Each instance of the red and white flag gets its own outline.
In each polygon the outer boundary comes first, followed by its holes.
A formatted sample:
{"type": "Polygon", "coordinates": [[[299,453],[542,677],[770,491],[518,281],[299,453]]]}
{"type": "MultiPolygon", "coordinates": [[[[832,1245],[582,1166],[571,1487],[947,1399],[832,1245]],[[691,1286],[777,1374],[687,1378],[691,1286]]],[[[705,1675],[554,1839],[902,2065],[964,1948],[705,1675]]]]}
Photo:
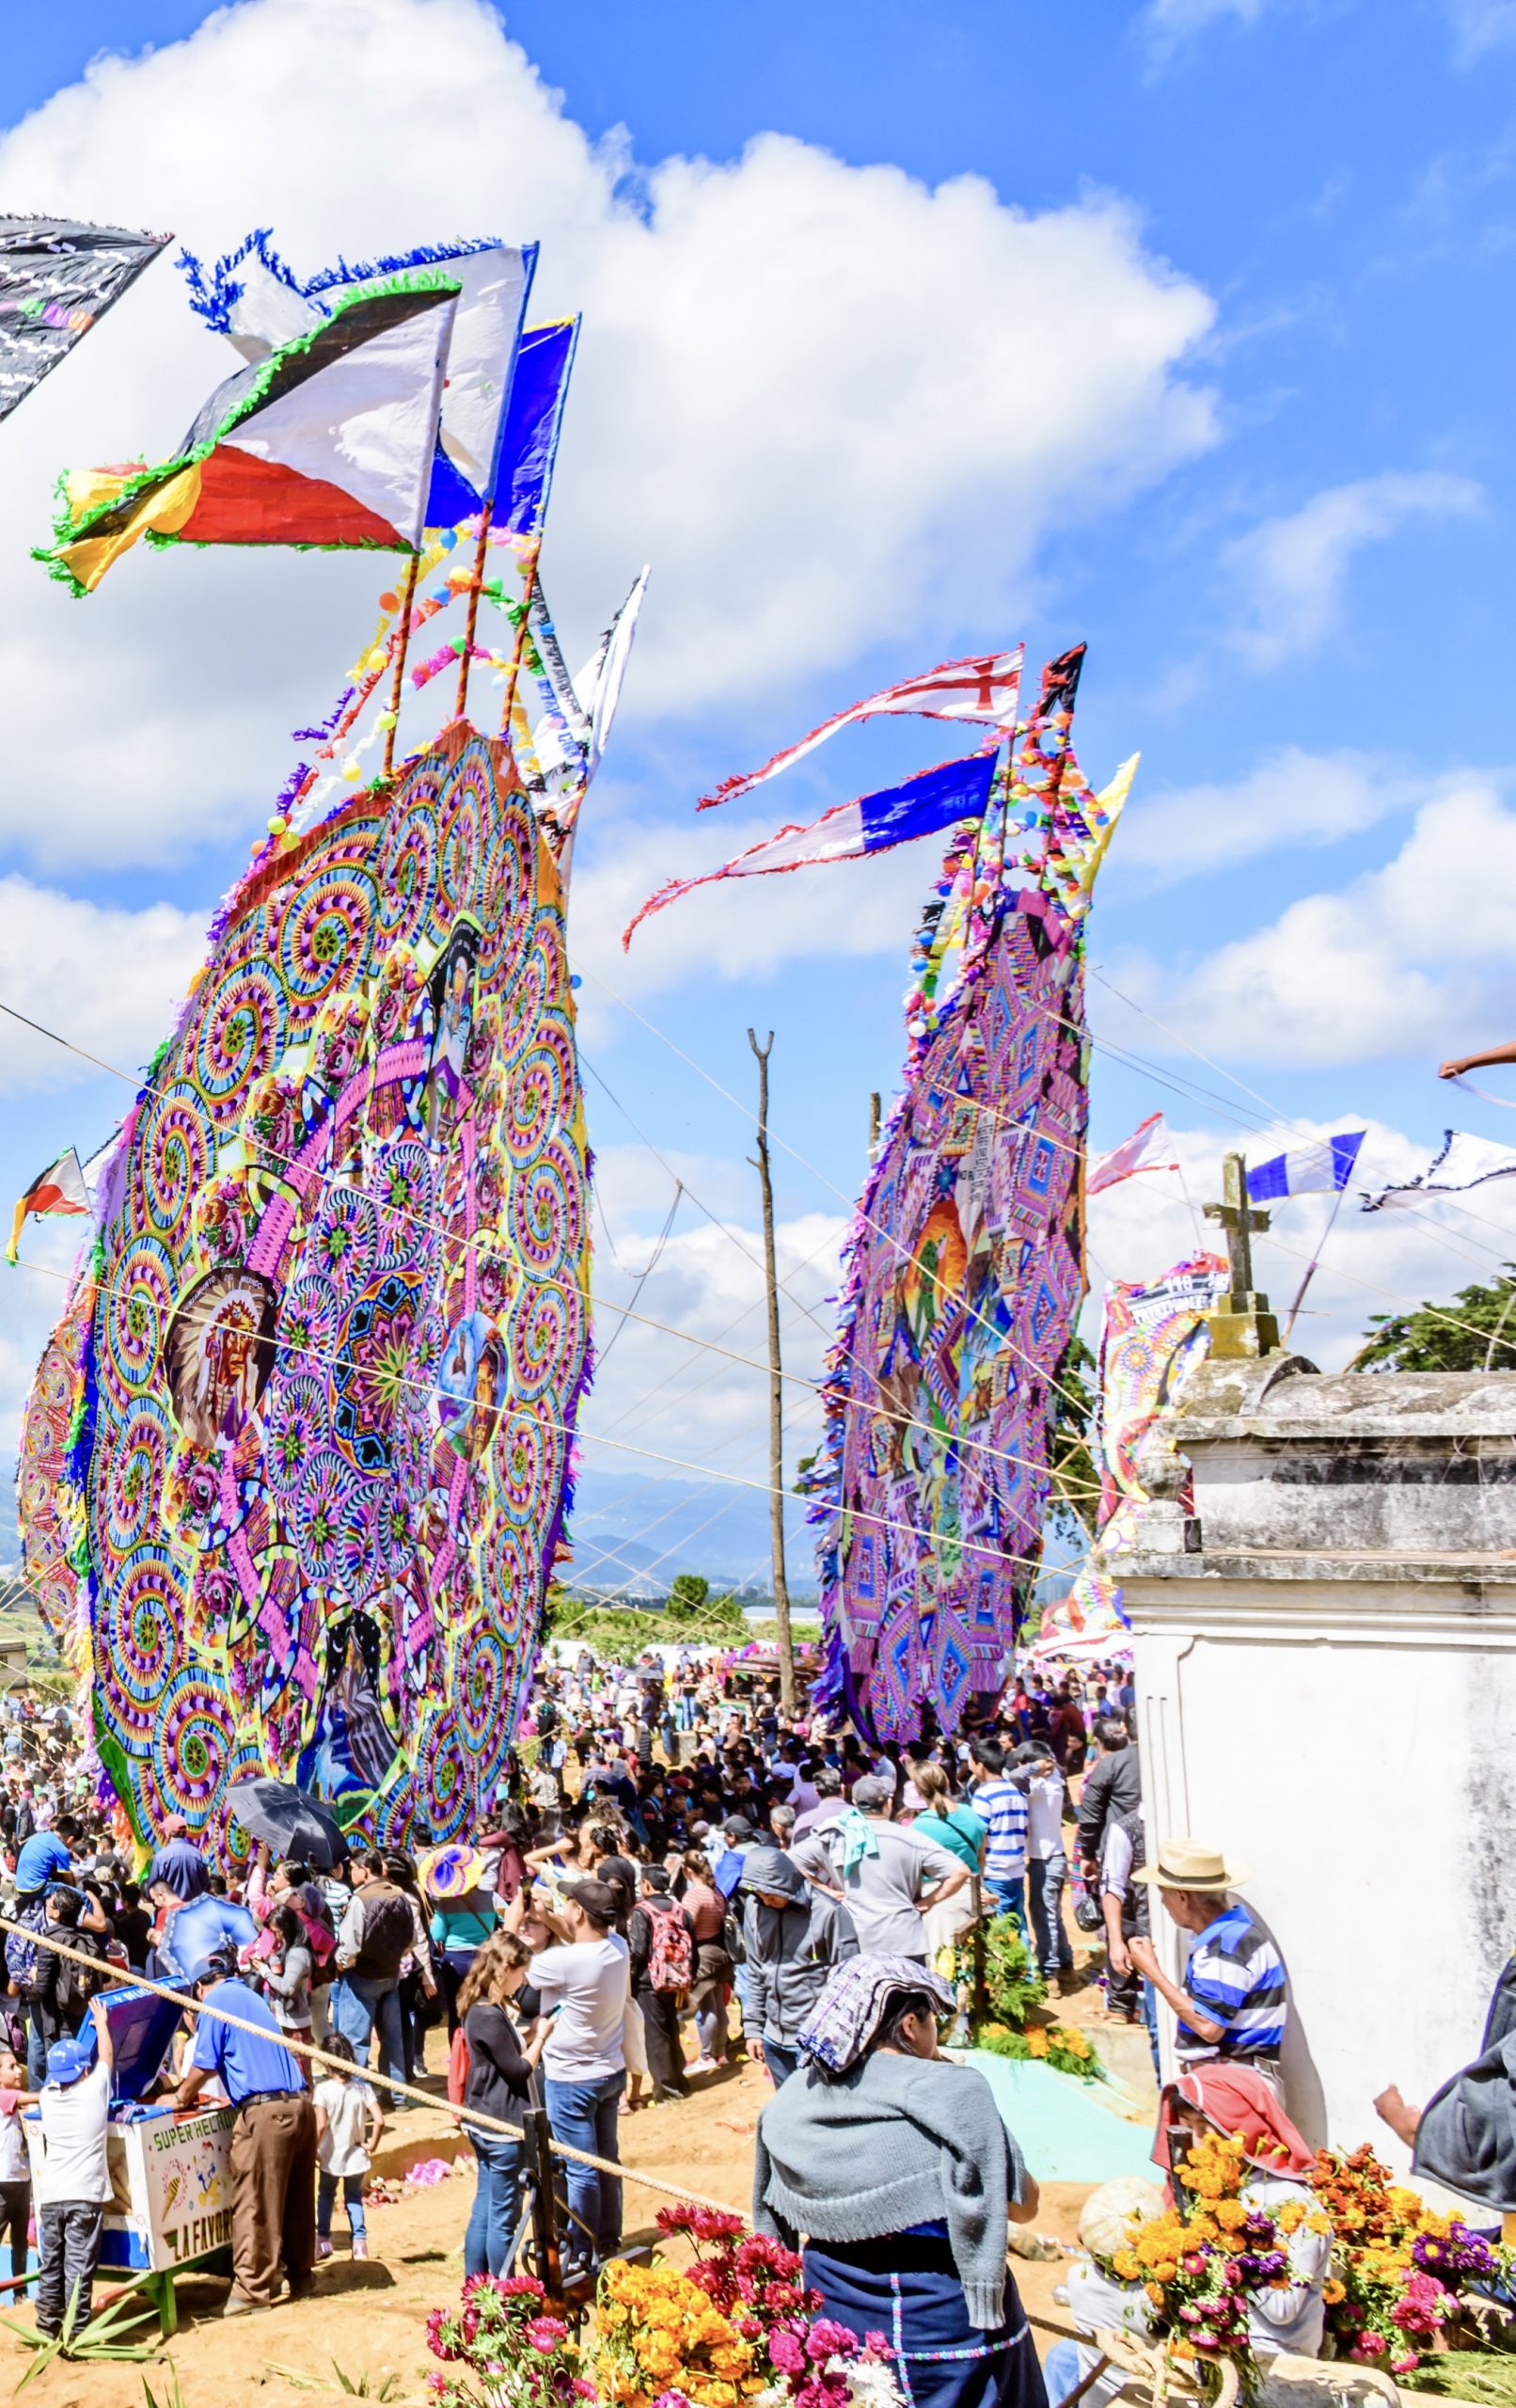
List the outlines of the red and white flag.
{"type": "Polygon", "coordinates": [[[1086,1196],[1097,1194],[1143,1170],[1178,1170],[1177,1161],[1158,1159],[1165,1144],[1162,1129],[1162,1112],[1149,1116],[1127,1140],[1091,1163],[1086,1176],[1086,1196]]]}
{"type": "Polygon", "coordinates": [[[947,663],[872,695],[819,725],[797,743],[779,752],[754,772],[729,777],[697,806],[704,810],[744,794],[809,753],[841,728],[884,714],[921,715],[948,721],[992,725],[1009,734],[1016,722],[1025,647],[1019,646],[1008,654],[975,657],[947,663]]]}
{"type": "Polygon", "coordinates": [[[75,1149],[71,1149],[35,1180],[14,1207],[12,1231],[5,1259],[13,1266],[17,1262],[22,1230],[27,1216],[88,1213],[92,1207],[89,1191],[75,1149]]]}

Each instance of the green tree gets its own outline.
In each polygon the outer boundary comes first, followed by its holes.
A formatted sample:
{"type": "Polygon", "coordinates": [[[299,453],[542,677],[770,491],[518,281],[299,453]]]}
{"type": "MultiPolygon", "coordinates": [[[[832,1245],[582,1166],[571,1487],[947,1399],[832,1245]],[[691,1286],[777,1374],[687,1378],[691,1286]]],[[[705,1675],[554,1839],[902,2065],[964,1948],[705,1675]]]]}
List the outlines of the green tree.
{"type": "Polygon", "coordinates": [[[1060,1365],[1053,1393],[1053,1423],[1050,1447],[1051,1487],[1050,1512],[1054,1527],[1066,1540],[1094,1539],[1099,1484],[1087,1438],[1095,1414],[1095,1398],[1090,1375],[1095,1371],[1095,1358],[1076,1332],[1060,1365]]]}
{"type": "Polygon", "coordinates": [[[1350,1369],[1425,1371],[1516,1370],[1516,1264],[1508,1263],[1503,1273],[1489,1283],[1472,1285],[1458,1292],[1451,1305],[1436,1306],[1427,1303],[1401,1314],[1369,1316],[1370,1334],[1352,1359],[1350,1369]]]}
{"type": "Polygon", "coordinates": [[[699,1631],[717,1638],[746,1629],[742,1608],[736,1598],[729,1593],[712,1598],[709,1581],[703,1576],[680,1573],[672,1581],[663,1619],[693,1633],[699,1631]]]}

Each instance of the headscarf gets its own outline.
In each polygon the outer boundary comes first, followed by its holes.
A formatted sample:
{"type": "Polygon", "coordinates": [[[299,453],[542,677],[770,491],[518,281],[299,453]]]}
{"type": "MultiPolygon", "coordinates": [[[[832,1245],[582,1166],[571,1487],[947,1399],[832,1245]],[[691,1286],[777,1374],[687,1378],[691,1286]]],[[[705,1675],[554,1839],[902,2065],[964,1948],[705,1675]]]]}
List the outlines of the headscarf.
{"type": "Polygon", "coordinates": [[[945,1980],[912,1957],[872,1954],[847,1959],[834,1971],[811,2017],[797,2037],[798,2050],[833,2077],[847,2071],[870,2048],[893,1994],[924,1990],[944,2014],[955,2009],[956,1994],[945,1980]]]}
{"type": "Polygon", "coordinates": [[[1197,2109],[1212,2127],[1230,2138],[1240,2133],[1248,2163],[1272,2175],[1300,2175],[1313,2164],[1315,2154],[1284,2110],[1268,2083],[1252,2067],[1217,2059],[1196,2064],[1162,2091],[1153,2159],[1167,2178],[1171,2168],[1170,2139],[1180,2125],[1176,2110],[1182,2104],[1197,2109]]]}

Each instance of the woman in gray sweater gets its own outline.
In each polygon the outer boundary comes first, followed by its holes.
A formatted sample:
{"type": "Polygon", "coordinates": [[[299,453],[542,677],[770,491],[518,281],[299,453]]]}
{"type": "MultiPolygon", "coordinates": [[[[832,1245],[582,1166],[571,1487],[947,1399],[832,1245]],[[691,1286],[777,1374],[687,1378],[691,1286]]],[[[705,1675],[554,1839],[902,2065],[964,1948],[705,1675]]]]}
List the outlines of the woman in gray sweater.
{"type": "Polygon", "coordinates": [[[896,2354],[902,2391],[913,2408],[1048,2408],[1031,2332],[1006,2264],[1006,2224],[1034,2217],[1039,2194],[981,2075],[937,2055],[938,2022],[956,2010],[951,1987],[911,1958],[861,1956],[838,1968],[799,2039],[803,2069],[778,2091],[759,2119],[753,2200],[754,2228],[803,2247],[804,2279],[823,2299],[823,2311],[860,2336],[883,2332],[896,2354]]]}

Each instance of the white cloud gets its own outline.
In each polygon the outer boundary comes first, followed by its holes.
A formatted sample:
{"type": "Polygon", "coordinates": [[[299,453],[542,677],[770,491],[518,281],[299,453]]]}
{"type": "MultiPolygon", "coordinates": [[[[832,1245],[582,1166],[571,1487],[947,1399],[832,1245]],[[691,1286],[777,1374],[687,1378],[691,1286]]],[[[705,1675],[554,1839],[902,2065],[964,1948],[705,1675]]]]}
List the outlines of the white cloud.
{"type": "MultiPolygon", "coordinates": [[[[269,215],[273,161],[280,246],[299,267],[479,229],[542,238],[541,312],[581,306],[586,319],[548,545],[547,586],[576,643],[598,627],[645,557],[657,571],[627,694],[629,711],[687,717],[907,643],[923,623],[987,643],[1014,634],[1042,533],[1136,489],[1216,438],[1213,401],[1182,369],[1213,317],[1208,296],[1145,250],[1133,211],[1110,194],[1035,213],[1003,204],[986,181],[963,176],[931,189],[892,166],[850,167],[809,143],[765,134],[735,162],[671,159],[633,173],[624,141],[592,144],[478,0],[247,0],[212,15],[192,37],[129,59],[104,57],[0,140],[0,181],[39,208],[163,227],[212,256],[269,215]],[[1040,350],[1044,298],[1060,295],[1057,373],[1040,350]]],[[[284,730],[324,708],[368,634],[385,567],[317,555],[134,554],[87,603],[74,605],[12,546],[0,564],[0,720],[8,763],[47,760],[47,810],[13,768],[0,826],[33,860],[152,861],[236,823],[289,766],[284,730]]],[[[59,466],[164,453],[233,359],[188,313],[177,277],[161,262],[8,424],[0,472],[0,516],[40,538],[59,466]]]]}
{"type": "MultiPolygon", "coordinates": [[[[1219,948],[1190,970],[1165,976],[1149,962],[1123,964],[1115,981],[1171,1025],[1204,1030],[1206,1052],[1227,1059],[1313,1067],[1419,1054],[1429,1073],[1442,1057],[1488,1045],[1516,1028],[1516,977],[1510,967],[1509,929],[1516,908],[1516,818],[1491,783],[1465,776],[1422,804],[1402,849],[1386,864],[1335,890],[1302,896],[1270,926],[1219,948]]],[[[1129,1037],[1139,1023],[1152,1047],[1151,1023],[1134,1022],[1097,985],[1093,991],[1098,1023],[1106,1034],[1129,1037]]]]}
{"type": "MultiPolygon", "coordinates": [[[[1393,1213],[1364,1213],[1359,1189],[1376,1189],[1426,1166],[1432,1148],[1381,1120],[1351,1108],[1351,1099],[1335,1119],[1167,1133],[1184,1177],[1145,1174],[1090,1200],[1089,1222],[1093,1293],[1085,1315],[1084,1333],[1093,1345],[1104,1278],[1151,1278],[1195,1251],[1224,1252],[1215,1224],[1192,1216],[1185,1189],[1196,1209],[1220,1194],[1221,1155],[1236,1149],[1255,1164],[1309,1139],[1357,1128],[1366,1132],[1359,1167],[1324,1247],[1320,1244],[1334,1200],[1329,1195],[1289,1198],[1271,1207],[1271,1229],[1255,1241],[1255,1276],[1283,1323],[1308,1265],[1319,1249],[1321,1266],[1312,1278],[1291,1343],[1326,1370],[1341,1369],[1364,1339],[1370,1316],[1429,1301],[1447,1302],[1461,1287],[1492,1277],[1516,1244],[1516,1185],[1486,1188],[1466,1206],[1449,1201],[1393,1213]]],[[[1249,1098],[1239,1095],[1240,1113],[1253,1111],[1249,1098]]]]}
{"type": "Polygon", "coordinates": [[[1429,783],[1389,764],[1348,750],[1318,754],[1289,745],[1269,755],[1246,776],[1231,784],[1207,784],[1144,796],[1126,816],[1119,841],[1122,864],[1145,872],[1154,883],[1167,883],[1277,850],[1330,846],[1425,797],[1429,783]]]}
{"type": "MultiPolygon", "coordinates": [[[[166,1033],[204,944],[204,919],[162,903],[135,911],[94,905],[16,876],[0,878],[0,1001],[131,1077],[166,1033]]],[[[0,1037],[0,1091],[52,1087],[100,1076],[95,1066],[6,1018],[0,1037]]]]}
{"type": "Polygon", "coordinates": [[[1455,40],[1455,55],[1460,64],[1468,65],[1492,50],[1516,42],[1516,0],[1445,0],[1455,40]]]}
{"type": "Polygon", "coordinates": [[[1247,26],[1255,24],[1264,12],[1269,0],[1150,0],[1143,20],[1149,37],[1161,50],[1167,50],[1225,19],[1247,26]]]}
{"type": "Polygon", "coordinates": [[[1233,634],[1237,648],[1259,669],[1269,669],[1316,642],[1338,623],[1347,576],[1355,554],[1366,545],[1387,539],[1412,517],[1437,519],[1475,514],[1482,502],[1481,488],[1469,478],[1435,471],[1387,473],[1325,489],[1292,514],[1267,520],[1229,547],[1224,560],[1241,593],[1245,616],[1233,634]]]}

